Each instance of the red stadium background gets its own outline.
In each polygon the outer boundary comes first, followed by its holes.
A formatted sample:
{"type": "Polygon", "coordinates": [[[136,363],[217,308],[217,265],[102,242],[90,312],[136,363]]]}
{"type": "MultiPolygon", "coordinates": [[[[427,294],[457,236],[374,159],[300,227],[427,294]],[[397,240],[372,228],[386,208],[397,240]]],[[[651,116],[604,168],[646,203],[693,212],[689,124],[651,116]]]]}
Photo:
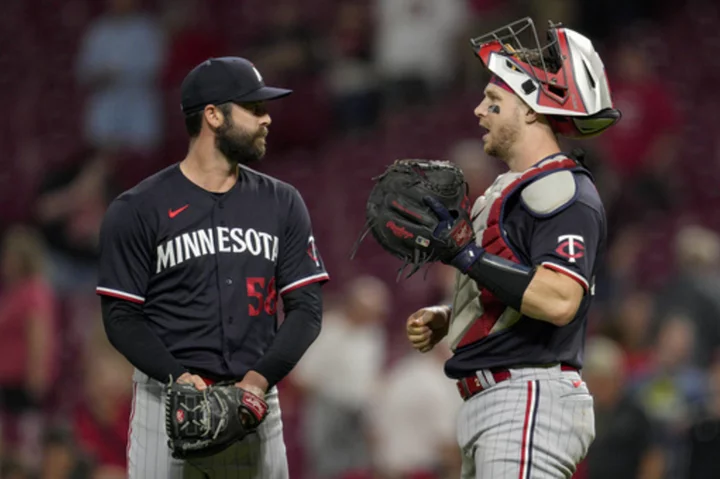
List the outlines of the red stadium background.
{"type": "Polygon", "coordinates": [[[625,115],[616,127],[595,140],[565,146],[584,148],[608,212],[611,235],[590,321],[586,378],[596,396],[597,438],[576,478],[616,477],[689,479],[720,477],[715,451],[720,447],[720,144],[717,121],[720,98],[720,7],[712,0],[687,2],[535,0],[212,0],[107,0],[8,0],[0,8],[0,141],[3,167],[0,173],[0,226],[2,230],[0,309],[0,453],[2,478],[124,478],[126,439],[132,394],[131,367],[107,344],[94,291],[96,234],[104,211],[111,198],[152,172],[183,158],[187,145],[179,103],[179,83],[190,68],[209,56],[237,55],[252,59],[268,83],[295,89],[289,98],[272,104],[268,155],[258,169],[297,186],[312,215],[316,242],[332,279],[326,286],[325,333],[338,344],[319,344],[280,387],[291,478],[458,478],[459,456],[454,440],[454,416],[460,403],[451,381],[441,377],[445,350],[419,359],[403,339],[404,319],[418,308],[447,298],[450,276],[440,265],[407,281],[395,282],[398,263],[367,240],[353,261],[348,258],[364,220],[364,205],[374,176],[395,158],[443,158],[461,164],[477,197],[502,169],[502,164],[484,155],[473,112],[488,79],[470,50],[469,39],[518,18],[531,15],[541,31],[550,19],[589,35],[605,61],[616,105],[625,115]]]}

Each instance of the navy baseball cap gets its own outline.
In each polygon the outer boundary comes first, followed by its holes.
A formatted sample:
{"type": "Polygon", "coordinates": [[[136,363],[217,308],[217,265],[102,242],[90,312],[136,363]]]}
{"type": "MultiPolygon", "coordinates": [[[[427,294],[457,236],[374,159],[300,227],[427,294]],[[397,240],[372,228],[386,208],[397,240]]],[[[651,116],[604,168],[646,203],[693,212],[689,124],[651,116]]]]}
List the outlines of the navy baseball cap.
{"type": "Polygon", "coordinates": [[[184,113],[188,114],[200,111],[208,104],[221,104],[227,102],[251,102],[273,100],[289,95],[292,90],[266,86],[260,73],[250,61],[239,57],[211,58],[198,65],[188,73],[181,85],[181,108],[184,113]]]}

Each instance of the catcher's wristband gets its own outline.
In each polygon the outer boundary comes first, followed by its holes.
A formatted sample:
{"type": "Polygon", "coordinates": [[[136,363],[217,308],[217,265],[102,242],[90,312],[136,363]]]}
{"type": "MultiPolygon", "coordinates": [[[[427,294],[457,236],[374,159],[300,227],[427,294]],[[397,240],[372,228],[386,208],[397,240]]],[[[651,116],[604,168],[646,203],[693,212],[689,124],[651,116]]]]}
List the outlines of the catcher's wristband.
{"type": "Polygon", "coordinates": [[[501,302],[517,311],[520,311],[524,294],[535,273],[535,269],[506,260],[498,256],[487,253],[473,242],[466,247],[453,259],[452,264],[454,266],[494,294],[501,302]]]}
{"type": "Polygon", "coordinates": [[[472,265],[485,254],[485,251],[473,241],[471,241],[451,260],[450,264],[459,270],[463,273],[467,274],[472,265]]]}

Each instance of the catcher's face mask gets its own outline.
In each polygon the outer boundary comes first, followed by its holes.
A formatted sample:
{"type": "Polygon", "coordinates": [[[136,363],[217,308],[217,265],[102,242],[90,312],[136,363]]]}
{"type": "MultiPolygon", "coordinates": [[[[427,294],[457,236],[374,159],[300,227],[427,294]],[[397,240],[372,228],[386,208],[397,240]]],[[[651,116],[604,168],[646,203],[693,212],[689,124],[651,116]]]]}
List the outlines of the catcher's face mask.
{"type": "Polygon", "coordinates": [[[597,135],[617,122],[621,116],[620,111],[614,108],[603,63],[588,38],[559,24],[550,23],[547,44],[541,45],[532,19],[527,17],[471,40],[472,47],[484,65],[537,113],[546,115],[554,131],[559,134],[570,137],[587,137],[597,135]]]}

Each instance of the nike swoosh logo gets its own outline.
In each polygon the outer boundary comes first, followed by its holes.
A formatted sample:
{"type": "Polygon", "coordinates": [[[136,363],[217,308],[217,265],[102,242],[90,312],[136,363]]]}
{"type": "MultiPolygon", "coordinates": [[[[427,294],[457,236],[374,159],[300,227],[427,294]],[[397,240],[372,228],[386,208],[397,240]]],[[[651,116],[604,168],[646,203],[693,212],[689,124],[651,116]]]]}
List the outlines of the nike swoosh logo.
{"type": "Polygon", "coordinates": [[[580,380],[577,380],[573,381],[573,386],[576,388],[580,387],[582,385],[582,381],[580,380]]]}
{"type": "Polygon", "coordinates": [[[189,204],[186,204],[186,205],[182,207],[175,210],[169,209],[168,214],[169,218],[174,218],[189,207],[189,204]]]}

